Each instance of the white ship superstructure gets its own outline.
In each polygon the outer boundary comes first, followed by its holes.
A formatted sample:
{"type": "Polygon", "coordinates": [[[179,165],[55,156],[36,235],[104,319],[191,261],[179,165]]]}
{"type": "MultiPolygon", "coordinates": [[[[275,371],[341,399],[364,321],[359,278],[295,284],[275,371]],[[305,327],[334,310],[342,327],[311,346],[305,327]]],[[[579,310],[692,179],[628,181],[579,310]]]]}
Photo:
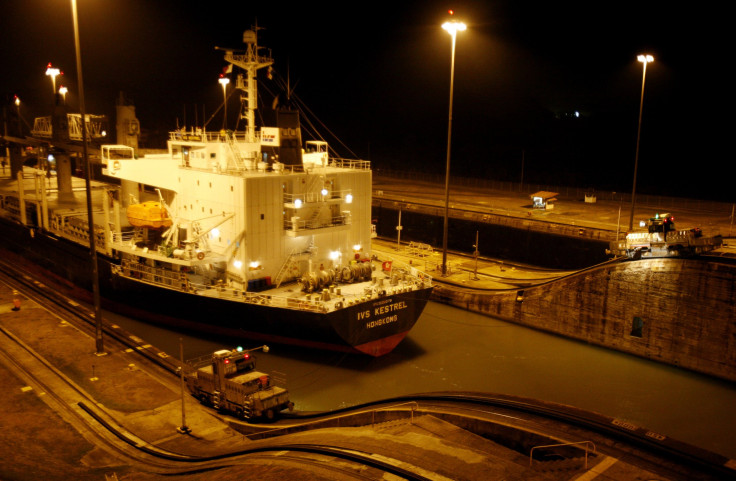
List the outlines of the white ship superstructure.
{"type": "Polygon", "coordinates": [[[304,154],[302,167],[263,163],[259,166],[232,167],[234,145],[242,152],[260,152],[259,145],[232,138],[234,134],[173,132],[167,154],[133,158],[131,149],[120,146],[103,151],[108,176],[121,179],[121,199],[123,206],[159,202],[168,219],[166,228],[140,227],[123,232],[125,226],[120,226],[110,247],[132,257],[146,259],[151,267],[165,263],[191,268],[207,265],[212,277],[227,281],[228,285],[245,288],[249,281],[264,279],[267,284],[276,285],[314,271],[338,270],[357,258],[370,256],[371,222],[371,173],[369,163],[364,161],[327,160],[326,144],[320,142],[309,144],[316,151],[304,154]]]}

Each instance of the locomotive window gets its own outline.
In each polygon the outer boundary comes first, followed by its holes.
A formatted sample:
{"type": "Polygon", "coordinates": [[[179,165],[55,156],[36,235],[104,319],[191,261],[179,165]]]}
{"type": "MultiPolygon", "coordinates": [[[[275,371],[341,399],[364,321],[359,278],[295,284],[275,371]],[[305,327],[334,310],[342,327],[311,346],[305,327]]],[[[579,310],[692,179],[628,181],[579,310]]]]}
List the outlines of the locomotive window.
{"type": "Polygon", "coordinates": [[[633,319],[632,323],[632,327],[631,331],[630,336],[635,337],[642,338],[643,322],[642,318],[635,316],[633,319]]]}
{"type": "Polygon", "coordinates": [[[243,358],[236,360],[236,368],[237,372],[247,371],[251,371],[255,368],[255,364],[253,360],[252,359],[248,360],[244,358],[243,358]]]}

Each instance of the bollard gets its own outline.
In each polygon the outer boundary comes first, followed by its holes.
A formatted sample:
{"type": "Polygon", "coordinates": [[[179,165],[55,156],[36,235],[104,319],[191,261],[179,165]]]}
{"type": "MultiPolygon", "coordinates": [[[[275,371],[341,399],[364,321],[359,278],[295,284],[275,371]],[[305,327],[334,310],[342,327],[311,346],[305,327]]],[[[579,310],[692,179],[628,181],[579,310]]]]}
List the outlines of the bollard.
{"type": "Polygon", "coordinates": [[[20,309],[21,303],[20,296],[18,292],[19,291],[14,290],[13,293],[13,306],[12,310],[15,311],[19,311],[20,309]]]}

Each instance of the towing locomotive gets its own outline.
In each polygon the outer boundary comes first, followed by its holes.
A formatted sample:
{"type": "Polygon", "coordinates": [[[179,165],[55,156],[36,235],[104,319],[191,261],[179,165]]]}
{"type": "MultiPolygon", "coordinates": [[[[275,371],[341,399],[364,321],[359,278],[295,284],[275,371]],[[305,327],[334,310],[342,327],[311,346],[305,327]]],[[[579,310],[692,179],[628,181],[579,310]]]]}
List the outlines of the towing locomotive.
{"type": "Polygon", "coordinates": [[[623,240],[612,241],[607,252],[617,256],[625,256],[632,260],[651,257],[681,257],[699,254],[716,249],[722,245],[722,237],[719,235],[707,237],[703,235],[700,228],[677,230],[674,221],[674,216],[668,213],[662,214],[657,213],[646,222],[643,222],[643,227],[648,227],[646,232],[629,232],[623,240]]]}
{"type": "MultiPolygon", "coordinates": [[[[247,420],[259,418],[271,421],[284,409],[292,410],[294,405],[289,399],[289,391],[283,387],[277,386],[271,376],[262,372],[256,371],[256,359],[251,353],[253,349],[245,351],[239,348],[232,350],[219,350],[208,356],[187,362],[184,378],[191,394],[200,400],[202,404],[211,406],[220,411],[225,411],[247,420]]],[[[268,353],[268,346],[262,346],[263,351],[268,353]]]]}

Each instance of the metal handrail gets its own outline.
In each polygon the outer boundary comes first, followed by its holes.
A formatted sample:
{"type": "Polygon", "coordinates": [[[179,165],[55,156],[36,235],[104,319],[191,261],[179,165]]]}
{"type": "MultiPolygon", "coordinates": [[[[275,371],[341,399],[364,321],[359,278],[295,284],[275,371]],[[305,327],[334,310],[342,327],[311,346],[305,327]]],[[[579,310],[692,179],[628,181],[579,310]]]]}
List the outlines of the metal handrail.
{"type": "Polygon", "coordinates": [[[411,401],[407,402],[384,407],[377,409],[372,410],[372,418],[371,425],[375,425],[375,412],[380,411],[386,410],[405,405],[412,405],[410,419],[410,423],[413,424],[414,412],[419,409],[417,401],[411,401]]]}
{"type": "MultiPolygon", "coordinates": [[[[371,410],[372,418],[371,425],[375,425],[375,413],[378,411],[386,410],[405,405],[412,405],[410,421],[413,425],[414,412],[419,409],[418,403],[415,401],[409,401],[404,403],[394,404],[377,409],[371,410]]],[[[269,429],[248,434],[243,434],[243,438],[249,438],[256,435],[266,435],[270,436],[279,431],[286,431],[292,428],[290,427],[279,427],[277,428],[269,429]]],[[[355,417],[357,413],[352,413],[348,414],[335,416],[334,419],[336,418],[339,426],[339,419],[355,417]]],[[[318,423],[321,421],[317,421],[314,423],[318,423]]]]}
{"type": "Polygon", "coordinates": [[[566,446],[573,446],[582,444],[586,445],[585,450],[585,469],[589,468],[588,467],[588,453],[589,451],[587,447],[588,445],[592,445],[593,449],[592,450],[593,453],[596,453],[596,448],[594,443],[590,441],[582,441],[578,442],[564,443],[556,444],[535,446],[531,448],[530,453],[530,461],[529,466],[531,467],[533,463],[533,451],[538,448],[544,448],[566,446]]]}

